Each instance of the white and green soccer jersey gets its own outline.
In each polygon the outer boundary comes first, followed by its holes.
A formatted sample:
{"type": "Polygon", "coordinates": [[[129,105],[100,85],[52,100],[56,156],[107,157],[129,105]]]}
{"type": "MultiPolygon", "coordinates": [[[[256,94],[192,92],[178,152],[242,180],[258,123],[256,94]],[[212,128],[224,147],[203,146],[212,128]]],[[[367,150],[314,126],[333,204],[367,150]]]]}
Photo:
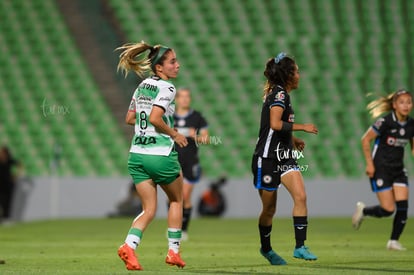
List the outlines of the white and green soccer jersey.
{"type": "Polygon", "coordinates": [[[168,156],[174,146],[174,142],[171,137],[165,134],[158,132],[155,128],[149,121],[149,116],[154,105],[158,106],[164,109],[163,119],[168,126],[172,128],[174,127],[174,120],[173,116],[175,109],[175,98],[176,90],[173,84],[158,77],[154,76],[143,80],[135,91],[130,104],[129,111],[136,112],[135,133],[131,145],[130,152],[151,155],[161,155],[168,156]]]}

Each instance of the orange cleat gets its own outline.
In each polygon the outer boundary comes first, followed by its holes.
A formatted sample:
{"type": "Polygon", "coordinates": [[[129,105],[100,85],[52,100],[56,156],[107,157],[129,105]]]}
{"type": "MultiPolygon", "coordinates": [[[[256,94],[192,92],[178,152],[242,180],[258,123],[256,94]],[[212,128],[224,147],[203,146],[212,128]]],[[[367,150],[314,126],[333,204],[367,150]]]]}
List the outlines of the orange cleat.
{"type": "Polygon", "coordinates": [[[175,265],[180,268],[184,268],[186,264],[185,263],[181,258],[179,253],[175,253],[172,249],[169,249],[165,262],[170,265],[175,265]]]}
{"type": "Polygon", "coordinates": [[[143,270],[142,266],[139,263],[135,254],[134,250],[127,245],[128,244],[123,244],[123,245],[119,247],[118,252],[119,257],[123,260],[128,270],[143,270]]]}

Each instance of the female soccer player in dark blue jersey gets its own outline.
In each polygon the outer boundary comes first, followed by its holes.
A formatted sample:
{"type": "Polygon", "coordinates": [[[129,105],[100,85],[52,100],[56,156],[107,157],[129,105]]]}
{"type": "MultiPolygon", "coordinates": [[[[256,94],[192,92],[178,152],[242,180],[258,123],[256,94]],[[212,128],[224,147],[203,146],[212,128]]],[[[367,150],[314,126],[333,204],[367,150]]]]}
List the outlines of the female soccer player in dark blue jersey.
{"type": "Polygon", "coordinates": [[[296,160],[297,152],[303,150],[305,143],[300,139],[293,137],[292,131],[304,131],[315,135],[318,131],[314,124],[300,124],[294,123],[294,113],[291,105],[290,94],[293,90],[298,88],[299,80],[299,69],[294,59],[281,52],[277,57],[269,59],[266,64],[264,74],[267,79],[264,89],[264,102],[262,108],[259,135],[252,161],[252,170],[254,177],[254,185],[258,189],[262,204],[262,211],[259,218],[259,229],[261,245],[260,252],[272,265],[283,265],[287,262],[273,251],[270,239],[273,217],[276,211],[277,190],[281,182],[293,198],[293,220],[296,243],[293,253],[293,257],[308,260],[316,260],[317,258],[304,244],[306,237],[308,223],[307,218],[307,212],[306,195],[303,178],[296,160]]]}
{"type": "Polygon", "coordinates": [[[391,250],[406,250],[399,242],[399,238],[402,233],[406,223],[408,208],[408,178],[403,162],[405,145],[409,143],[413,154],[414,120],[408,116],[413,107],[412,96],[408,91],[400,90],[385,97],[382,97],[370,103],[368,108],[375,119],[387,111],[387,114],[377,119],[375,123],[366,132],[362,138],[362,147],[366,162],[366,173],[370,179],[372,191],[376,193],[378,199],[380,204],[375,206],[368,207],[362,202],[358,202],[352,220],[353,225],[355,229],[359,229],[364,216],[383,217],[391,216],[395,212],[392,231],[390,239],[387,243],[386,247],[391,250]],[[375,139],[373,150],[371,151],[370,145],[375,139]]]}
{"type": "Polygon", "coordinates": [[[192,207],[191,196],[195,185],[199,182],[201,175],[201,169],[199,161],[198,149],[198,145],[208,143],[208,124],[201,113],[191,108],[191,91],[187,88],[181,88],[177,90],[175,101],[176,103],[176,110],[174,114],[174,126],[176,130],[187,138],[188,145],[184,147],[175,146],[178,153],[178,159],[180,163],[184,180],[183,183],[183,212],[182,235],[182,240],[188,240],[188,229],[191,217],[192,207]]]}

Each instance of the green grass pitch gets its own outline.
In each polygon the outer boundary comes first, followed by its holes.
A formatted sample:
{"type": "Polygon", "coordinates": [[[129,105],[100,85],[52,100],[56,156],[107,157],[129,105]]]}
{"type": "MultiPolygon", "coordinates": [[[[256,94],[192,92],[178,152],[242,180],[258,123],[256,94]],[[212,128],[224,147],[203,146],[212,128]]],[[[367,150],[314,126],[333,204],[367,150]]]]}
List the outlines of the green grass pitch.
{"type": "MultiPolygon", "coordinates": [[[[352,229],[349,218],[310,218],[307,244],[320,259],[310,262],[292,258],[294,242],[292,220],[288,218],[274,218],[272,237],[273,248],[289,263],[285,266],[271,266],[259,253],[259,243],[256,219],[200,219],[191,220],[189,241],[182,243],[182,256],[188,265],[183,269],[169,266],[164,263],[167,248],[166,231],[166,220],[156,218],[144,234],[143,241],[137,251],[144,270],[142,274],[332,274],[414,274],[414,227],[409,220],[401,241],[408,250],[401,252],[385,250],[385,246],[390,233],[392,219],[366,219],[358,232],[352,229]]],[[[120,274],[137,273],[127,271],[117,255],[117,248],[122,243],[129,228],[132,217],[115,219],[71,219],[29,222],[12,225],[0,226],[0,258],[7,262],[0,265],[0,274],[120,274]]]]}

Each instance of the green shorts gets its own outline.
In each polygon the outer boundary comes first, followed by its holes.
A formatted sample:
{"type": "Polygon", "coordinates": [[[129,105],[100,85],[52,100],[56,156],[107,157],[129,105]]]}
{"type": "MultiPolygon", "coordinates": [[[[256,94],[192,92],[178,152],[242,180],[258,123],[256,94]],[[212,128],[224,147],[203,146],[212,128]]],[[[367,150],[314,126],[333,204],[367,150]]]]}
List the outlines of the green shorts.
{"type": "Polygon", "coordinates": [[[140,154],[134,153],[129,153],[128,164],[128,170],[133,179],[134,183],[137,184],[141,182],[146,180],[151,179],[157,184],[169,184],[179,177],[181,168],[178,159],[178,154],[176,151],[172,151],[169,156],[151,155],[140,154]]]}

